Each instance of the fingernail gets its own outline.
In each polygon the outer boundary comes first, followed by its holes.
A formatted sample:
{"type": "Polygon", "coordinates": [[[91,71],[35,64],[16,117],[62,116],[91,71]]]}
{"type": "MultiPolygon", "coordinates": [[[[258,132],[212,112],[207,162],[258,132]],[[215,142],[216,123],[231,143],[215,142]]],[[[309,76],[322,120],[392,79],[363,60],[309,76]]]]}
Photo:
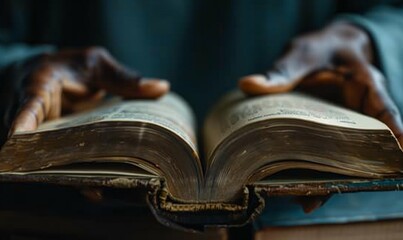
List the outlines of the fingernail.
{"type": "Polygon", "coordinates": [[[168,81],[163,79],[142,79],[142,80],[140,83],[140,88],[144,90],[144,91],[163,92],[167,92],[169,89],[170,85],[168,81]]]}
{"type": "Polygon", "coordinates": [[[142,78],[139,84],[139,85],[144,87],[148,86],[152,86],[154,87],[155,85],[164,86],[169,86],[169,82],[167,80],[163,79],[146,78],[142,78]]]}
{"type": "Polygon", "coordinates": [[[254,74],[256,75],[250,75],[245,77],[240,80],[243,81],[248,81],[249,83],[258,84],[265,84],[267,83],[267,79],[264,75],[258,74],[254,74]]]}
{"type": "Polygon", "coordinates": [[[149,97],[153,98],[158,97],[164,94],[169,91],[170,85],[168,81],[163,79],[157,79],[145,78],[140,81],[139,86],[139,90],[140,94],[144,97],[149,97]]]}

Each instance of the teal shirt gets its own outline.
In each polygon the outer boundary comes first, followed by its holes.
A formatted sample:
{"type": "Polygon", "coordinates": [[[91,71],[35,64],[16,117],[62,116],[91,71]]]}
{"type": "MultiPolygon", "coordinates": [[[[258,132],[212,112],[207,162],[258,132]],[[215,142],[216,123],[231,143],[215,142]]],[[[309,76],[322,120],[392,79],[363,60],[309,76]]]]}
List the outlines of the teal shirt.
{"type": "MultiPolygon", "coordinates": [[[[290,39],[307,31],[318,30],[341,13],[354,13],[345,18],[369,30],[375,41],[382,71],[387,75],[392,95],[403,111],[403,69],[403,43],[402,23],[403,17],[402,10],[395,8],[375,8],[386,1],[355,1],[349,4],[344,1],[300,0],[247,0],[217,1],[161,0],[133,1],[129,0],[103,1],[49,1],[34,4],[28,1],[0,1],[13,10],[11,15],[12,24],[1,24],[2,29],[3,42],[26,42],[33,45],[50,44],[60,47],[76,47],[92,45],[105,46],[120,61],[126,65],[139,71],[144,76],[168,79],[172,85],[172,89],[185,97],[195,109],[200,119],[217,99],[231,89],[236,88],[238,79],[243,75],[266,71],[280,55],[290,39]]],[[[0,50],[0,64],[4,63],[3,59],[7,58],[3,46],[0,50]]]]}

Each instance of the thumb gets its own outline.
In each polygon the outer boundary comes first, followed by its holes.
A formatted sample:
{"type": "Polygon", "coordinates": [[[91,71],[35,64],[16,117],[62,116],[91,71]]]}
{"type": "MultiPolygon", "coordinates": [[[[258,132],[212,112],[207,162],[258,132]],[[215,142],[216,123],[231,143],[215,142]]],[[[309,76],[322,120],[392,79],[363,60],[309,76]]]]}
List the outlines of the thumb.
{"type": "Polygon", "coordinates": [[[142,78],[139,83],[137,88],[133,95],[129,95],[128,97],[141,98],[157,98],[165,94],[169,91],[170,87],[169,81],[161,79],[146,78],[142,78]]]}
{"type": "Polygon", "coordinates": [[[307,45],[312,45],[312,42],[304,42],[302,43],[294,44],[288,52],[275,64],[273,69],[269,71],[266,75],[260,74],[246,76],[240,79],[239,84],[239,88],[247,94],[256,95],[285,92],[293,90],[305,76],[326,66],[328,62],[328,54],[313,47],[307,47],[307,45]]]}
{"type": "Polygon", "coordinates": [[[119,95],[126,98],[157,98],[163,95],[169,91],[169,84],[166,80],[156,79],[148,79],[142,78],[135,72],[121,65],[105,50],[96,47],[93,54],[98,58],[98,64],[93,70],[92,80],[90,80],[90,84],[95,85],[96,88],[104,89],[111,93],[119,95]]]}
{"type": "Polygon", "coordinates": [[[144,78],[138,79],[122,77],[123,76],[111,79],[104,78],[98,82],[97,87],[106,90],[111,93],[121,96],[125,98],[136,98],[153,99],[158,98],[169,92],[170,86],[169,82],[166,80],[154,78],[144,78]]]}

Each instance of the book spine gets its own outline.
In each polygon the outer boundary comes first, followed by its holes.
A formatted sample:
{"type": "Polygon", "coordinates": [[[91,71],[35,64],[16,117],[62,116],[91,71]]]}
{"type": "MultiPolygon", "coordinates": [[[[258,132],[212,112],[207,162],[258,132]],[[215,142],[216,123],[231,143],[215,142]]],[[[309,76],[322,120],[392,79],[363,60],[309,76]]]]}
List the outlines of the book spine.
{"type": "Polygon", "coordinates": [[[147,197],[147,201],[152,212],[160,223],[175,228],[188,231],[201,231],[207,226],[242,226],[254,220],[262,211],[265,204],[264,199],[255,190],[254,186],[245,187],[240,198],[231,203],[211,202],[199,202],[191,203],[182,201],[171,196],[163,183],[159,189],[155,188],[153,192],[151,190],[147,197]]]}

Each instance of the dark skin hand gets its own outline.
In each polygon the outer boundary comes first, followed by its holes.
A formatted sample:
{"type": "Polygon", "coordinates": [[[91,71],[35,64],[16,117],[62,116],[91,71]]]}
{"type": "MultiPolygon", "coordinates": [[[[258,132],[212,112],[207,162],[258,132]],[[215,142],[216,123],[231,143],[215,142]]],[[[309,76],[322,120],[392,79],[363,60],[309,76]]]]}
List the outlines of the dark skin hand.
{"type": "MultiPolygon", "coordinates": [[[[249,95],[260,95],[286,92],[298,89],[343,105],[347,107],[378,119],[388,125],[398,140],[403,147],[403,123],[398,109],[387,91],[385,84],[385,78],[382,74],[374,65],[374,56],[373,47],[370,39],[366,32],[354,26],[344,23],[338,23],[329,26],[321,31],[306,35],[295,39],[286,53],[275,63],[273,68],[265,76],[260,74],[243,77],[239,82],[239,88],[249,95]]],[[[327,200],[330,196],[320,196],[310,197],[297,197],[296,202],[302,205],[305,212],[310,212],[319,207],[327,200]]]]}
{"type": "Polygon", "coordinates": [[[93,47],[92,48],[82,49],[63,50],[55,53],[46,55],[38,59],[37,66],[30,75],[25,91],[25,101],[23,105],[20,109],[11,127],[10,134],[16,131],[26,131],[35,130],[43,121],[58,118],[63,113],[71,113],[85,108],[102,100],[103,96],[107,92],[121,96],[125,98],[157,98],[169,91],[169,82],[157,79],[143,79],[136,73],[126,68],[120,64],[105,50],[101,48],[93,47]]]}
{"type": "Polygon", "coordinates": [[[242,78],[239,83],[240,88],[247,94],[258,95],[286,92],[295,89],[301,89],[335,102],[380,120],[390,127],[402,146],[403,144],[403,123],[398,109],[387,91],[385,84],[385,78],[382,74],[374,65],[373,48],[369,37],[363,30],[348,24],[339,23],[330,26],[319,32],[300,37],[293,41],[290,48],[282,58],[274,64],[274,68],[265,75],[252,75],[242,78]]]}
{"type": "MultiPolygon", "coordinates": [[[[59,117],[64,113],[71,113],[92,107],[102,101],[105,94],[107,92],[127,98],[131,98],[152,99],[160,97],[169,91],[169,84],[167,81],[158,79],[145,79],[140,77],[137,73],[126,68],[120,64],[105,50],[101,48],[91,47],[93,48],[64,50],[38,58],[34,63],[36,67],[29,75],[24,95],[25,101],[18,112],[10,130],[10,134],[17,132],[34,130],[44,121],[54,119],[59,117]]],[[[90,188],[88,189],[81,189],[80,191],[89,201],[98,202],[103,199],[102,189],[90,188]]]]}

